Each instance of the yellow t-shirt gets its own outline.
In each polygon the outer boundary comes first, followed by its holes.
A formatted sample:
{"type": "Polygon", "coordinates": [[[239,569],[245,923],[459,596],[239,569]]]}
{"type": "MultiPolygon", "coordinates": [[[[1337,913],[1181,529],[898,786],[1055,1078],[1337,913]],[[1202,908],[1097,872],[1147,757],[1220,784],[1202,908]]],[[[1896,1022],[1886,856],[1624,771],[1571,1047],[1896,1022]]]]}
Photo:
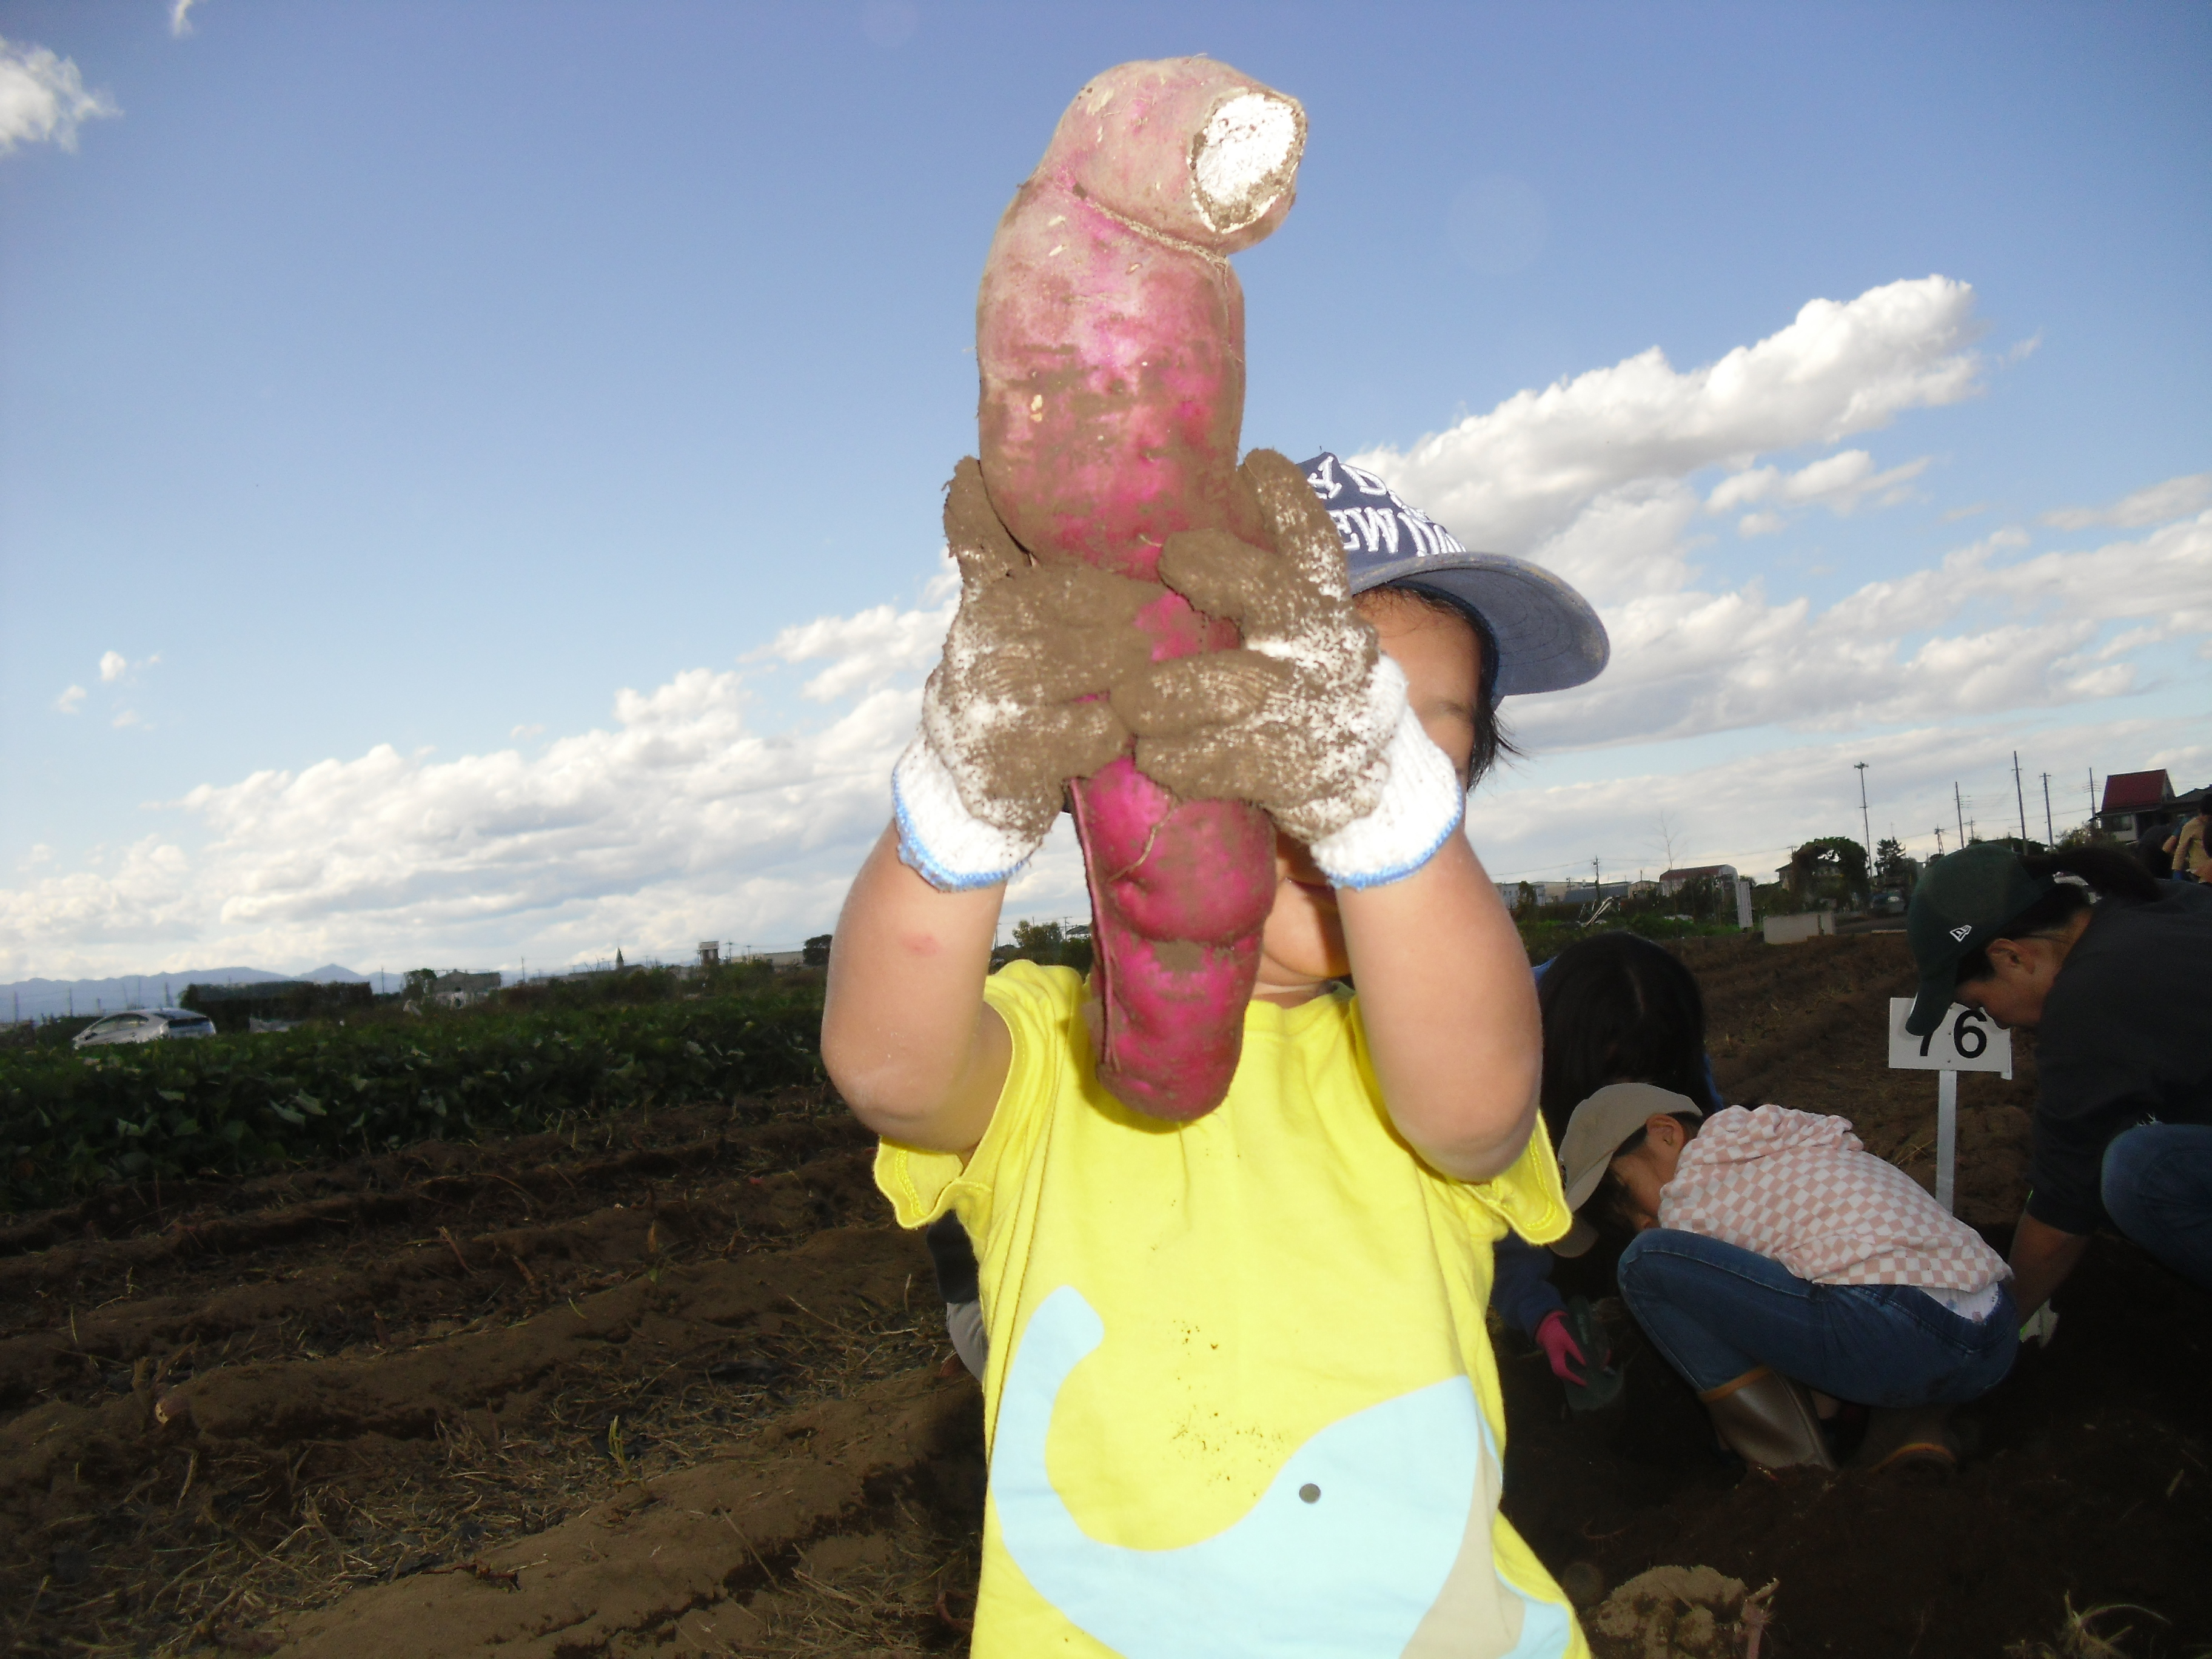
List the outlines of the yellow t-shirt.
{"type": "Polygon", "coordinates": [[[2175,835],[2176,845],[2172,859],[2172,867],[2177,875],[2185,872],[2193,873],[2196,865],[2204,860],[2208,853],[2205,820],[2200,816],[2193,815],[2179,826],[2175,835]]]}
{"type": "Polygon", "coordinates": [[[1012,1033],[1011,1070],[988,1132],[969,1159],[884,1143],[876,1177],[904,1226],[956,1210],[975,1245],[990,1351],[984,1385],[991,1472],[974,1656],[1121,1655],[1126,1659],[1299,1659],[1299,1656],[1586,1656],[1587,1650],[1559,1589],[1497,1510],[1504,1413],[1484,1325],[1494,1242],[1510,1225],[1535,1243],[1561,1237],[1570,1222],[1551,1146],[1540,1128],[1512,1169],[1486,1184],[1455,1182],[1423,1164],[1389,1123],[1352,994],[1324,995],[1293,1010],[1250,1004],[1242,1060],[1227,1100],[1206,1117],[1177,1127],[1131,1112],[1097,1085],[1074,972],[1015,963],[988,981],[986,995],[1012,1033]]]}

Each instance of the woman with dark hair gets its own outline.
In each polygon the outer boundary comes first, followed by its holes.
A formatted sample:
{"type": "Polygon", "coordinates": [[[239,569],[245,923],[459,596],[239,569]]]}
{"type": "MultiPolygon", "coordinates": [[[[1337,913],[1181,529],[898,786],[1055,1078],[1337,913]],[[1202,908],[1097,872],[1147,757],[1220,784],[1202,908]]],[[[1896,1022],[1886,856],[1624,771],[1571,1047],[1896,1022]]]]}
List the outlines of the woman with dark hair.
{"type": "Polygon", "coordinates": [[[1691,971],[1668,952],[1644,940],[1612,934],[1571,946],[1548,969],[1540,992],[1546,1038],[1542,1109],[1556,1143],[1576,1229],[1554,1249],[1571,1253],[1595,1239],[1592,1219],[1632,1235],[1616,1268],[1624,1298],[1657,1349],[1700,1393],[1723,1438],[1750,1464],[1833,1466],[1808,1387],[1875,1408],[1859,1462],[1875,1468],[1902,1458],[1954,1462],[1958,1448],[1943,1425],[1950,1407],[1990,1389],[2008,1372],[2018,1346],[2002,1261],[1899,1170],[1865,1152],[1844,1120],[1771,1106],[1722,1108],[1704,1062],[1703,1001],[1691,971]]]}
{"type": "Polygon", "coordinates": [[[1981,1011],[2002,1026],[2036,1029],[2039,1086],[2029,1195],[2011,1248],[2015,1297],[2024,1316],[2035,1313],[2081,1260],[2094,1229],[2105,1221],[2184,1276],[2212,1289],[2212,889],[2154,879],[2122,853],[2096,847],[2023,855],[1996,843],[1977,843],[1931,864],[1911,899],[1907,930],[1922,981],[1906,1029],[1919,1036],[1935,1030],[1954,1000],[1981,1011]]]}
{"type": "Polygon", "coordinates": [[[1673,954],[1652,941],[1626,932],[1601,933],[1573,944],[1540,969],[1539,998],[1544,1031],[1542,1109],[1559,1133],[1573,1106],[1607,1082],[1631,1079],[1648,1082],[1687,1097],[1708,1111],[1721,1108],[1704,1045],[1705,1012],[1697,980],[1673,954]]]}

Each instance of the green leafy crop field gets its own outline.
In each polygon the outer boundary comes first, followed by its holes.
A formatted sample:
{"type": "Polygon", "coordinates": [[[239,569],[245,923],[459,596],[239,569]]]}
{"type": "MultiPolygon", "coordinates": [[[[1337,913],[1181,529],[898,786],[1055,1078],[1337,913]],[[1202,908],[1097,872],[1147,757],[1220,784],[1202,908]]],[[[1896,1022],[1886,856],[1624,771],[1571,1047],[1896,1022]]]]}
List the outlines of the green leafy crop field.
{"type": "Polygon", "coordinates": [[[758,1091],[819,1080],[820,987],[816,981],[781,988],[757,983],[694,1000],[495,1009],[349,1024],[313,1024],[288,1033],[83,1049],[43,1047],[0,1052],[0,1212],[16,1212],[59,1204],[99,1183],[250,1173],[283,1164],[390,1149],[427,1139],[462,1139],[534,1131],[609,1110],[758,1091]]]}

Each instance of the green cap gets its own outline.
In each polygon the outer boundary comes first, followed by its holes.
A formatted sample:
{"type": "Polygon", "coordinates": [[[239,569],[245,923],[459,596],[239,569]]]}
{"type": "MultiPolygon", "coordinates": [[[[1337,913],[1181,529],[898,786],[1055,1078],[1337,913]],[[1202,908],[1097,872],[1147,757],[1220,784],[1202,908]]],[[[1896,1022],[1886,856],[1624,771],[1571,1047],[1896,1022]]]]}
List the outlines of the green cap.
{"type": "Polygon", "coordinates": [[[1906,931],[1921,981],[1905,1027],[1911,1035],[1923,1037],[1936,1029],[1954,1000],[1960,960],[1998,936],[2005,927],[2051,890],[2051,881],[2030,874],[2013,851],[1999,843],[1976,843],[1931,862],[1917,884],[1909,906],[1906,931]]]}

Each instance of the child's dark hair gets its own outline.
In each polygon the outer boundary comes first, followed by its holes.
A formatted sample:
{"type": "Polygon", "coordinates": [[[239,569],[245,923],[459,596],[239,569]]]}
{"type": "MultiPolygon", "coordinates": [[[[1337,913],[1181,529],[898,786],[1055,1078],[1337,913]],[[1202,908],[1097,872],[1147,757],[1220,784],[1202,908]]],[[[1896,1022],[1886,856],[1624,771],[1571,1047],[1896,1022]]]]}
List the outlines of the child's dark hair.
{"type": "Polygon", "coordinates": [[[2084,847],[2019,856],[2023,869],[2032,877],[2073,876],[2087,884],[2088,890],[2074,882],[2062,881],[1983,945],[1968,952],[1958,963],[1956,980],[1959,984],[1987,977],[1993,971],[1985,945],[1997,939],[2017,939],[2054,934],[2093,905],[2092,890],[2099,900],[2115,897],[2148,902],[2160,897],[2159,881],[2132,857],[2110,848],[2084,847]]]}
{"type": "Polygon", "coordinates": [[[1494,635],[1480,613],[1444,594],[1413,581],[1387,582],[1355,596],[1355,599],[1401,603],[1458,619],[1473,628],[1480,650],[1481,673],[1474,714],[1474,736],[1467,777],[1470,793],[1501,756],[1517,757],[1522,753],[1506,733],[1498,715],[1495,690],[1499,659],[1494,635]]]}
{"type": "Polygon", "coordinates": [[[1544,1035],[1540,1109],[1556,1145],[1563,1137],[1574,1107],[1600,1088],[1614,1082],[1644,1082],[1683,1095],[1707,1113],[1721,1109],[1711,1085],[1705,1052],[1705,1016],[1697,979],[1681,962],[1658,945],[1633,934],[1613,931],[1569,945],[1546,969],[1538,990],[1544,1035]]]}

